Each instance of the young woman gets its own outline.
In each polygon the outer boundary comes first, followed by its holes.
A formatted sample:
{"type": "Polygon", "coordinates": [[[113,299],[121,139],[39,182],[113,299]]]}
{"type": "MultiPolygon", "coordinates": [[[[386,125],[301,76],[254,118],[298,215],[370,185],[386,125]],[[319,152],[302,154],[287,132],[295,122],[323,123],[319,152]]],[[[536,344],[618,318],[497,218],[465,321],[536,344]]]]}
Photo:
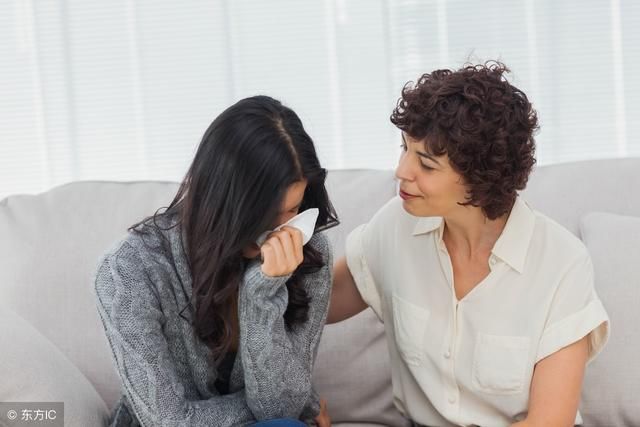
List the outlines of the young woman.
{"type": "Polygon", "coordinates": [[[402,152],[396,172],[399,183],[399,197],[392,200],[367,223],[354,230],[347,239],[346,257],[336,263],[329,322],[343,320],[370,306],[384,324],[390,350],[394,400],[398,408],[417,425],[440,426],[571,426],[582,421],[577,411],[585,366],[600,350],[608,337],[608,317],[594,289],[592,263],[584,245],[574,235],[532,208],[517,195],[524,188],[535,161],[533,131],[538,127],[536,114],[524,93],[504,80],[505,67],[500,63],[466,67],[457,71],[439,70],[423,75],[415,85],[406,86],[390,120],[402,131],[402,152]]]}
{"type": "Polygon", "coordinates": [[[255,243],[259,236],[309,208],[319,209],[315,232],[338,224],[324,185],[326,171],[321,168],[312,142],[295,113],[272,98],[260,96],[241,100],[218,116],[207,130],[184,180],[169,208],[131,227],[129,234],[101,259],[95,282],[98,308],[125,392],[113,415],[112,426],[239,426],[270,419],[269,425],[305,425],[301,422],[327,425],[328,421],[311,386],[312,369],[330,298],[332,256],[325,234],[314,234],[305,246],[300,230],[289,226],[271,234],[261,247],[255,243]]]}

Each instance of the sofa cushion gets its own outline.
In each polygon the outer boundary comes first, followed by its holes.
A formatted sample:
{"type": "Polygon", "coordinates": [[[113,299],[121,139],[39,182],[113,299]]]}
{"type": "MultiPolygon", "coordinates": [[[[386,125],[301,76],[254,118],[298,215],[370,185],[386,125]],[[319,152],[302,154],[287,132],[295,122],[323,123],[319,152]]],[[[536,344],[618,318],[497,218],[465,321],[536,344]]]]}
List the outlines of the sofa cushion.
{"type": "MultiPolygon", "coordinates": [[[[118,183],[114,182],[78,182],[55,188],[41,195],[14,195],[0,202],[0,299],[28,322],[63,353],[91,382],[111,409],[122,392],[101,323],[96,312],[92,278],[99,256],[126,232],[126,228],[161,207],[169,204],[178,187],[177,183],[149,182],[118,183]]],[[[404,420],[393,406],[388,358],[382,327],[369,311],[326,330],[321,341],[314,379],[316,387],[327,400],[335,423],[368,421],[392,426],[402,425],[404,420]],[[356,347],[357,343],[374,344],[365,351],[356,347]],[[338,356],[345,364],[337,369],[334,362],[338,356]]],[[[368,220],[395,192],[396,184],[390,171],[330,171],[327,181],[327,188],[341,220],[341,225],[328,231],[337,258],[344,253],[344,237],[356,226],[368,220]]]]}
{"type": "Polygon", "coordinates": [[[5,306],[0,306],[0,343],[2,351],[0,367],[0,402],[64,402],[64,425],[70,427],[101,427],[108,421],[109,412],[105,403],[91,384],[81,372],[48,340],[27,322],[14,312],[5,306]]]}
{"type": "Polygon", "coordinates": [[[535,168],[530,178],[526,189],[522,193],[524,199],[535,209],[555,220],[574,234],[579,236],[579,228],[582,217],[591,212],[606,211],[624,215],[640,216],[640,197],[638,197],[637,187],[633,185],[621,185],[621,183],[631,183],[639,181],[640,158],[621,158],[619,159],[605,159],[548,165],[535,168]]]}
{"type": "Polygon", "coordinates": [[[95,387],[110,408],[122,394],[120,381],[117,375],[105,334],[97,312],[93,287],[93,278],[99,256],[126,232],[128,226],[168,204],[177,188],[176,183],[148,182],[127,183],[105,182],[78,182],[58,187],[38,195],[13,195],[0,202],[0,301],[28,322],[68,358],[95,387]]]}
{"type": "Polygon", "coordinates": [[[640,407],[637,400],[640,395],[640,366],[637,362],[640,358],[640,333],[637,327],[640,323],[640,311],[638,307],[640,300],[640,217],[634,217],[603,213],[590,213],[581,220],[581,234],[594,263],[596,289],[610,317],[611,335],[608,343],[598,357],[587,368],[583,388],[581,410],[585,426],[606,426],[640,425],[640,407]]]}
{"type": "MultiPolygon", "coordinates": [[[[313,377],[314,386],[320,395],[326,399],[333,425],[339,426],[363,423],[391,426],[405,426],[408,422],[393,405],[390,362],[383,326],[370,308],[358,315],[337,324],[325,326],[321,341],[313,377]]],[[[344,255],[346,236],[357,226],[368,221],[380,207],[396,194],[396,184],[391,171],[356,170],[341,170],[328,173],[327,189],[341,222],[339,227],[330,229],[327,233],[333,247],[335,261],[344,255]]]]}
{"type": "Polygon", "coordinates": [[[343,322],[326,326],[320,347],[313,379],[314,386],[320,395],[327,399],[328,410],[334,426],[342,426],[348,423],[368,423],[387,426],[407,426],[410,422],[399,414],[393,405],[392,400],[391,370],[386,339],[382,324],[370,308],[356,316],[343,322]]]}

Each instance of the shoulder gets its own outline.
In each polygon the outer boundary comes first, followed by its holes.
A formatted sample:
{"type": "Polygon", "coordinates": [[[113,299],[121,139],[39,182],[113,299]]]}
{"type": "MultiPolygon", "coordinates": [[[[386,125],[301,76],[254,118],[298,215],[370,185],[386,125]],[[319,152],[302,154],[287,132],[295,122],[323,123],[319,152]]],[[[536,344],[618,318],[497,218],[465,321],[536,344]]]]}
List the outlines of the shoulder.
{"type": "Polygon", "coordinates": [[[394,197],[378,210],[367,223],[361,224],[349,233],[346,244],[348,251],[365,252],[374,259],[383,259],[387,256],[388,248],[406,248],[416,233],[425,234],[437,229],[442,220],[440,217],[417,217],[410,214],[404,209],[402,199],[394,197]]]}
{"type": "Polygon", "coordinates": [[[381,243],[412,235],[417,224],[422,221],[427,221],[431,219],[412,216],[404,209],[402,199],[395,197],[391,199],[376,212],[367,223],[363,224],[356,228],[356,234],[362,234],[367,243],[381,243]]]}
{"type": "Polygon", "coordinates": [[[313,235],[310,240],[308,244],[322,255],[323,262],[328,269],[332,269],[333,259],[333,250],[332,245],[326,233],[327,232],[320,232],[313,235]]]}
{"type": "Polygon", "coordinates": [[[326,232],[322,231],[314,234],[309,241],[308,244],[323,255],[329,255],[332,251],[332,247],[326,232]]]}
{"type": "Polygon", "coordinates": [[[537,288],[546,292],[552,293],[556,292],[559,286],[565,286],[569,284],[577,289],[583,289],[586,293],[593,286],[594,274],[593,267],[590,255],[584,243],[576,236],[557,222],[541,213],[534,211],[535,223],[527,251],[526,277],[536,278],[537,288]]]}
{"type": "Polygon", "coordinates": [[[124,283],[124,280],[139,282],[157,274],[151,271],[159,265],[163,265],[171,262],[169,239],[159,228],[145,223],[128,232],[108,248],[98,260],[96,276],[96,287],[114,285],[118,283],[124,283]]]}
{"type": "Polygon", "coordinates": [[[143,266],[145,258],[153,256],[159,251],[161,241],[156,232],[145,228],[145,234],[141,234],[136,231],[129,231],[104,252],[100,260],[99,264],[108,263],[114,266],[135,266],[139,268],[143,266]]]}
{"type": "Polygon", "coordinates": [[[98,305],[104,312],[113,314],[129,307],[135,302],[138,306],[142,302],[143,306],[149,308],[156,306],[158,302],[154,300],[155,293],[150,282],[141,257],[136,247],[131,242],[131,238],[127,236],[117,242],[107,251],[100,258],[95,272],[93,285],[98,305]]]}
{"type": "Polygon", "coordinates": [[[414,224],[418,218],[407,213],[403,206],[403,200],[397,196],[392,198],[379,209],[373,216],[369,222],[371,224],[378,224],[382,225],[395,224],[414,224]]]}
{"type": "Polygon", "coordinates": [[[99,258],[94,280],[94,285],[96,293],[100,301],[106,304],[113,299],[122,298],[122,295],[130,295],[138,286],[142,282],[141,278],[145,277],[144,263],[140,255],[136,246],[135,241],[129,234],[118,241],[99,258]]]}
{"type": "Polygon", "coordinates": [[[534,210],[536,220],[533,237],[540,250],[546,255],[545,259],[554,259],[565,265],[571,264],[588,262],[590,258],[588,251],[584,243],[567,229],[554,220],[539,212],[534,210]]]}
{"type": "Polygon", "coordinates": [[[141,266],[140,254],[138,253],[139,237],[133,236],[130,231],[128,234],[117,241],[108,249],[103,253],[98,262],[98,270],[108,268],[110,270],[119,269],[124,266],[141,266]]]}

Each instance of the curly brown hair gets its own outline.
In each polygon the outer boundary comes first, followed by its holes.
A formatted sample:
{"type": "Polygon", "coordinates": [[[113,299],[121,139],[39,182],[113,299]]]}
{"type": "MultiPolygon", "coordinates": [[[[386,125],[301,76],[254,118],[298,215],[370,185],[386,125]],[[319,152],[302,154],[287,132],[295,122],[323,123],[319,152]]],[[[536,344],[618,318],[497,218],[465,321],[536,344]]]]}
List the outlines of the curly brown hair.
{"type": "Polygon", "coordinates": [[[460,204],[480,207],[489,219],[495,219],[510,212],[517,196],[517,191],[525,188],[530,173],[535,163],[535,141],[533,135],[538,128],[537,114],[524,92],[510,84],[503,75],[510,70],[503,64],[494,60],[481,65],[467,65],[456,71],[444,69],[422,75],[416,84],[407,83],[390,118],[392,123],[411,137],[425,142],[425,151],[435,156],[447,154],[452,168],[461,175],[468,190],[467,202],[460,204]]]}

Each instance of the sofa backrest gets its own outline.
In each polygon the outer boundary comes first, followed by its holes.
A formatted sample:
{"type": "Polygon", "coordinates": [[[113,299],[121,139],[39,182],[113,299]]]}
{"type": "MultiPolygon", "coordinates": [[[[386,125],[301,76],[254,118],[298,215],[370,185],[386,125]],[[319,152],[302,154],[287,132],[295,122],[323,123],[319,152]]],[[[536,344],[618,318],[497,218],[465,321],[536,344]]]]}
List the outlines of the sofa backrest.
{"type": "MultiPolygon", "coordinates": [[[[126,234],[127,227],[170,203],[177,189],[177,182],[74,182],[37,195],[13,195],[0,202],[0,300],[31,324],[45,337],[61,350],[95,387],[109,407],[113,406],[121,393],[120,385],[95,306],[92,280],[98,257],[118,239],[126,234]]],[[[395,193],[395,183],[388,171],[346,170],[330,172],[327,185],[342,225],[327,231],[338,253],[343,253],[345,231],[365,221],[395,193]]],[[[368,328],[370,335],[380,336],[381,328],[368,328]]]]}
{"type": "Polygon", "coordinates": [[[178,187],[175,183],[147,182],[125,183],[101,182],[76,182],[55,188],[39,195],[17,195],[8,197],[0,203],[0,300],[28,322],[61,351],[91,382],[110,408],[115,403],[120,392],[120,385],[97,311],[92,280],[99,256],[126,232],[128,226],[152,213],[160,206],[166,206],[178,187]]]}
{"type": "MultiPolygon", "coordinates": [[[[75,182],[38,195],[15,195],[0,201],[0,300],[29,322],[64,353],[94,385],[110,408],[120,394],[120,386],[95,307],[92,280],[98,257],[134,223],[170,202],[177,189],[177,184],[168,182],[75,182]]],[[[387,352],[381,327],[369,309],[352,319],[326,328],[320,348],[314,381],[321,394],[335,396],[330,405],[334,422],[346,422],[372,418],[367,421],[388,425],[403,425],[402,421],[392,409],[387,352]],[[341,369],[336,372],[336,359],[341,361],[341,369]],[[377,410],[377,416],[369,415],[377,410]]],[[[601,211],[640,216],[640,199],[636,187],[640,182],[640,159],[603,160],[539,167],[532,176],[524,197],[532,206],[578,234],[580,218],[589,211],[601,211]]],[[[396,184],[391,171],[344,170],[329,172],[327,187],[341,221],[341,226],[328,231],[337,258],[343,254],[345,237],[355,226],[368,220],[378,208],[396,194],[396,184]]]]}
{"type": "Polygon", "coordinates": [[[528,186],[522,193],[523,198],[535,209],[555,220],[579,237],[579,223],[583,216],[590,212],[598,211],[633,216],[640,216],[640,158],[625,158],[623,159],[605,159],[544,166],[536,168],[530,178],[528,186]]]}

